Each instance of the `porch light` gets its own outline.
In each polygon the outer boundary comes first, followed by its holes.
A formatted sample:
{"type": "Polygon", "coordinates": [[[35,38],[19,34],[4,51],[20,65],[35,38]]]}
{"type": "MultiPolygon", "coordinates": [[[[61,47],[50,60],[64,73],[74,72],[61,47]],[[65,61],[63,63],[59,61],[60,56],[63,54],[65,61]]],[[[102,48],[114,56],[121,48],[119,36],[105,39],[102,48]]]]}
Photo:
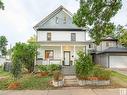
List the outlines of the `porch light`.
{"type": "Polygon", "coordinates": [[[70,50],[69,46],[65,46],[64,49],[64,50],[69,51],[70,50]]]}

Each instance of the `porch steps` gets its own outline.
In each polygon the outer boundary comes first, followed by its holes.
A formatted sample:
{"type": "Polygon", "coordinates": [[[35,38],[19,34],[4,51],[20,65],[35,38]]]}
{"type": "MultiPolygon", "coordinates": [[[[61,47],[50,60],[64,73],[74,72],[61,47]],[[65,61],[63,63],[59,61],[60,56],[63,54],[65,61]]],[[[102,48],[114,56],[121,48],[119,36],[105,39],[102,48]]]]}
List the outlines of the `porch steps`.
{"type": "Polygon", "coordinates": [[[62,68],[62,72],[65,76],[68,75],[75,75],[75,67],[73,66],[63,66],[62,68]]]}
{"type": "Polygon", "coordinates": [[[77,87],[78,86],[78,82],[77,81],[76,76],[64,76],[64,86],[67,87],[77,87]]]}

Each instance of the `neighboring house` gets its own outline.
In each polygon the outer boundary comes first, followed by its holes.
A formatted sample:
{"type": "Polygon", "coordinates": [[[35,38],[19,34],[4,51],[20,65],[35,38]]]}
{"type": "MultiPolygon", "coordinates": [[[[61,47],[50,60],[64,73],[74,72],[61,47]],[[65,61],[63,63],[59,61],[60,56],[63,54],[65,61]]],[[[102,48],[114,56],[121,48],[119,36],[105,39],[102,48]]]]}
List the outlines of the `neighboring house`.
{"type": "Polygon", "coordinates": [[[94,56],[93,57],[93,61],[98,64],[100,64],[106,67],[113,68],[127,68],[127,49],[122,47],[118,42],[117,39],[114,39],[111,37],[104,38],[102,42],[101,42],[99,46],[97,46],[91,41],[86,41],[86,31],[81,28],[77,27],[73,22],[73,15],[66,9],[62,6],[60,6],[54,11],[46,17],[36,25],[34,27],[35,31],[36,29],[37,43],[39,43],[40,47],[38,50],[37,61],[36,63],[39,64],[46,64],[44,65],[51,64],[58,64],[62,65],[67,66],[73,65],[75,60],[78,58],[77,53],[77,51],[82,50],[83,50],[87,53],[88,52],[95,52],[91,54],[94,56]]]}
{"type": "Polygon", "coordinates": [[[2,54],[0,50],[0,66],[3,65],[6,60],[6,58],[1,56],[3,55],[2,54]]]}
{"type": "Polygon", "coordinates": [[[77,51],[82,50],[86,51],[86,53],[89,46],[89,42],[86,41],[86,31],[81,28],[77,27],[73,22],[73,17],[71,13],[66,9],[62,6],[60,6],[54,11],[46,17],[36,25],[35,24],[34,28],[36,31],[37,38],[37,42],[40,44],[40,48],[38,50],[37,63],[46,64],[59,64],[68,66],[72,65],[77,58],[77,51]]]}
{"type": "MultiPolygon", "coordinates": [[[[103,39],[99,46],[96,46],[96,52],[93,53],[94,59],[94,61],[95,63],[103,65],[104,67],[113,68],[127,68],[127,48],[121,47],[123,46],[119,44],[117,39],[115,39],[111,37],[106,37],[108,38],[103,39]]],[[[95,49],[95,46],[94,47],[95,49]]]]}

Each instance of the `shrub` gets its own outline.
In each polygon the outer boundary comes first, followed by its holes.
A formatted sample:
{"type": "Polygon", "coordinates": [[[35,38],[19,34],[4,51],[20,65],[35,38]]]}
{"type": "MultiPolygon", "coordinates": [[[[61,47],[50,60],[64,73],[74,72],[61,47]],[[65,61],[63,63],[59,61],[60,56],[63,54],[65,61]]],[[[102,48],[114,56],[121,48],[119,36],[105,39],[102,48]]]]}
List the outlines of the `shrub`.
{"type": "Polygon", "coordinates": [[[61,69],[60,65],[52,64],[50,65],[48,65],[48,69],[50,72],[57,71],[61,70],[61,69]]]}
{"type": "MultiPolygon", "coordinates": [[[[21,69],[22,65],[20,60],[18,58],[17,54],[13,54],[15,55],[12,55],[12,64],[13,62],[11,72],[14,78],[14,81],[16,78],[16,81],[18,77],[19,78],[21,74],[21,69]]],[[[15,50],[15,52],[16,52],[16,51],[15,50]]]]}
{"type": "Polygon", "coordinates": [[[99,80],[106,80],[110,79],[111,73],[111,71],[109,70],[105,70],[107,69],[100,67],[102,66],[96,65],[95,64],[93,71],[93,73],[94,71],[93,76],[98,77],[99,80]]]}
{"type": "Polygon", "coordinates": [[[92,75],[92,71],[94,64],[92,62],[92,57],[88,54],[83,53],[85,52],[79,51],[78,53],[79,59],[77,60],[75,65],[76,69],[76,74],[78,78],[84,79],[92,75]]]}
{"type": "Polygon", "coordinates": [[[45,72],[49,71],[48,70],[48,66],[46,65],[37,65],[37,69],[42,72],[44,71],[45,72]]]}

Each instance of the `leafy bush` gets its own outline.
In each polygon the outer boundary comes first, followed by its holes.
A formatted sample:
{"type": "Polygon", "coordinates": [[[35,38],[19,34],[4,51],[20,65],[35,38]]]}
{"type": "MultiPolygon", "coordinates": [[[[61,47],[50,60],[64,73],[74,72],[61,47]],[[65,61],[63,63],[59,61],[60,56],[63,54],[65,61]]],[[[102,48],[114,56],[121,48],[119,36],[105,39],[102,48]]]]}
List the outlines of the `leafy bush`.
{"type": "Polygon", "coordinates": [[[37,52],[36,51],[37,46],[36,45],[31,43],[28,44],[24,43],[19,43],[21,42],[17,43],[16,44],[13,48],[12,52],[14,56],[18,56],[13,60],[19,60],[24,66],[28,71],[29,73],[33,72],[34,68],[34,64],[35,56],[37,52]]]}
{"type": "Polygon", "coordinates": [[[37,69],[42,72],[43,71],[47,72],[48,70],[48,66],[46,65],[37,65],[37,69]]]}
{"type": "Polygon", "coordinates": [[[94,65],[92,61],[92,57],[88,54],[83,53],[85,52],[79,51],[78,53],[79,59],[77,60],[75,65],[76,69],[76,74],[78,78],[82,80],[87,79],[89,79],[94,78],[92,79],[106,80],[110,79],[111,73],[111,71],[109,70],[105,70],[107,69],[100,67],[102,66],[96,65],[94,65]]]}
{"type": "Polygon", "coordinates": [[[111,73],[111,71],[109,70],[105,70],[107,69],[100,67],[102,66],[95,65],[93,71],[94,72],[93,75],[94,76],[99,78],[99,80],[106,80],[110,79],[111,73]]]}
{"type": "Polygon", "coordinates": [[[94,65],[92,62],[92,57],[88,54],[83,53],[85,52],[79,51],[78,54],[79,58],[76,62],[75,66],[76,68],[76,74],[78,78],[86,78],[90,76],[91,76],[93,67],[94,65]]]}
{"type": "Polygon", "coordinates": [[[50,72],[57,71],[61,70],[61,69],[60,65],[52,64],[50,65],[48,65],[48,69],[50,72]]]}
{"type": "Polygon", "coordinates": [[[13,61],[11,72],[14,78],[14,81],[16,78],[16,81],[19,77],[20,79],[21,72],[21,68],[22,66],[20,61],[18,60],[17,60],[16,56],[13,56],[13,58],[12,63],[13,61]],[[16,59],[15,60],[15,58],[16,58],[16,59]]]}

